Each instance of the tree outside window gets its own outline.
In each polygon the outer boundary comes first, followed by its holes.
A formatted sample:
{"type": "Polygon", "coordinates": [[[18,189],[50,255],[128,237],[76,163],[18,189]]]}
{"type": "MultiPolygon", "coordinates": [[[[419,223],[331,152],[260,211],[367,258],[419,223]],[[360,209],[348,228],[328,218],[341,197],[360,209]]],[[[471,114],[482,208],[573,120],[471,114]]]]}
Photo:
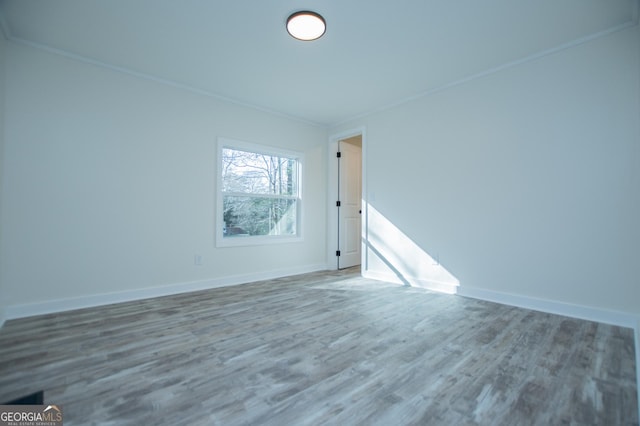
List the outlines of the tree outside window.
{"type": "Polygon", "coordinates": [[[270,151],[262,147],[232,146],[226,143],[221,146],[221,191],[222,213],[222,239],[227,240],[250,237],[264,237],[260,239],[265,241],[269,237],[297,237],[299,233],[300,185],[300,175],[301,163],[298,155],[270,151]]]}

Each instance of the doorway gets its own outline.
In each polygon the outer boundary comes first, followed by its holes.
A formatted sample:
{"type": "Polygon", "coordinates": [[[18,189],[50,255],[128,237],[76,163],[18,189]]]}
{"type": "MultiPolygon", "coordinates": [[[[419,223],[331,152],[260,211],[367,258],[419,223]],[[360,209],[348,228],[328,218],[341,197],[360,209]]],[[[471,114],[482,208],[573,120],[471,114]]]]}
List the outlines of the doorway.
{"type": "Polygon", "coordinates": [[[362,250],[362,135],[358,134],[347,138],[338,140],[338,189],[338,200],[336,204],[338,212],[338,231],[337,268],[342,269],[361,265],[362,250]]]}

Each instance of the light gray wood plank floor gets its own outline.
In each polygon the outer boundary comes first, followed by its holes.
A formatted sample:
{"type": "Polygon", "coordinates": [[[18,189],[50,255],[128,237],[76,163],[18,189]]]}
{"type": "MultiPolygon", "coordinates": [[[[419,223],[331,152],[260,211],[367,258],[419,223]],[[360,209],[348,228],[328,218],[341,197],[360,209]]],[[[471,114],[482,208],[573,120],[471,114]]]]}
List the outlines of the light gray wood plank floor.
{"type": "Polygon", "coordinates": [[[357,270],[314,273],[217,289],[8,321],[0,331],[0,402],[44,389],[45,402],[63,405],[65,425],[99,424],[104,425],[259,425],[335,424],[532,425],[575,424],[638,425],[638,414],[633,331],[629,329],[368,280],[360,277],[357,270]]]}

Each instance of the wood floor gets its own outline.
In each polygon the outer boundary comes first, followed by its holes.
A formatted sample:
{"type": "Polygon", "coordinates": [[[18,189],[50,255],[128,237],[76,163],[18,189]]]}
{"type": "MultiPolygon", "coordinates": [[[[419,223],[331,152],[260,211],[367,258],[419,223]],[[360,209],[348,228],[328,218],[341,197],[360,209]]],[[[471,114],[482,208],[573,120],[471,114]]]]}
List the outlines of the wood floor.
{"type": "Polygon", "coordinates": [[[44,389],[45,402],[63,406],[65,425],[292,425],[305,424],[538,425],[571,424],[628,425],[638,424],[633,330],[362,279],[355,270],[319,273],[63,313],[8,321],[0,331],[0,402],[44,389]]]}

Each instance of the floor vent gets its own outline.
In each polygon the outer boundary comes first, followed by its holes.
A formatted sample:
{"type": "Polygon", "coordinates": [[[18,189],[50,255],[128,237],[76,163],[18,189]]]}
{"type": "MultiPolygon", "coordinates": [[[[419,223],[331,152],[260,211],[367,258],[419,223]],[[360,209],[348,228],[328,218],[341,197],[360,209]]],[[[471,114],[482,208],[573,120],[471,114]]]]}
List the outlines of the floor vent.
{"type": "Polygon", "coordinates": [[[32,394],[21,397],[2,405],[42,405],[44,400],[44,391],[39,391],[32,394]]]}

